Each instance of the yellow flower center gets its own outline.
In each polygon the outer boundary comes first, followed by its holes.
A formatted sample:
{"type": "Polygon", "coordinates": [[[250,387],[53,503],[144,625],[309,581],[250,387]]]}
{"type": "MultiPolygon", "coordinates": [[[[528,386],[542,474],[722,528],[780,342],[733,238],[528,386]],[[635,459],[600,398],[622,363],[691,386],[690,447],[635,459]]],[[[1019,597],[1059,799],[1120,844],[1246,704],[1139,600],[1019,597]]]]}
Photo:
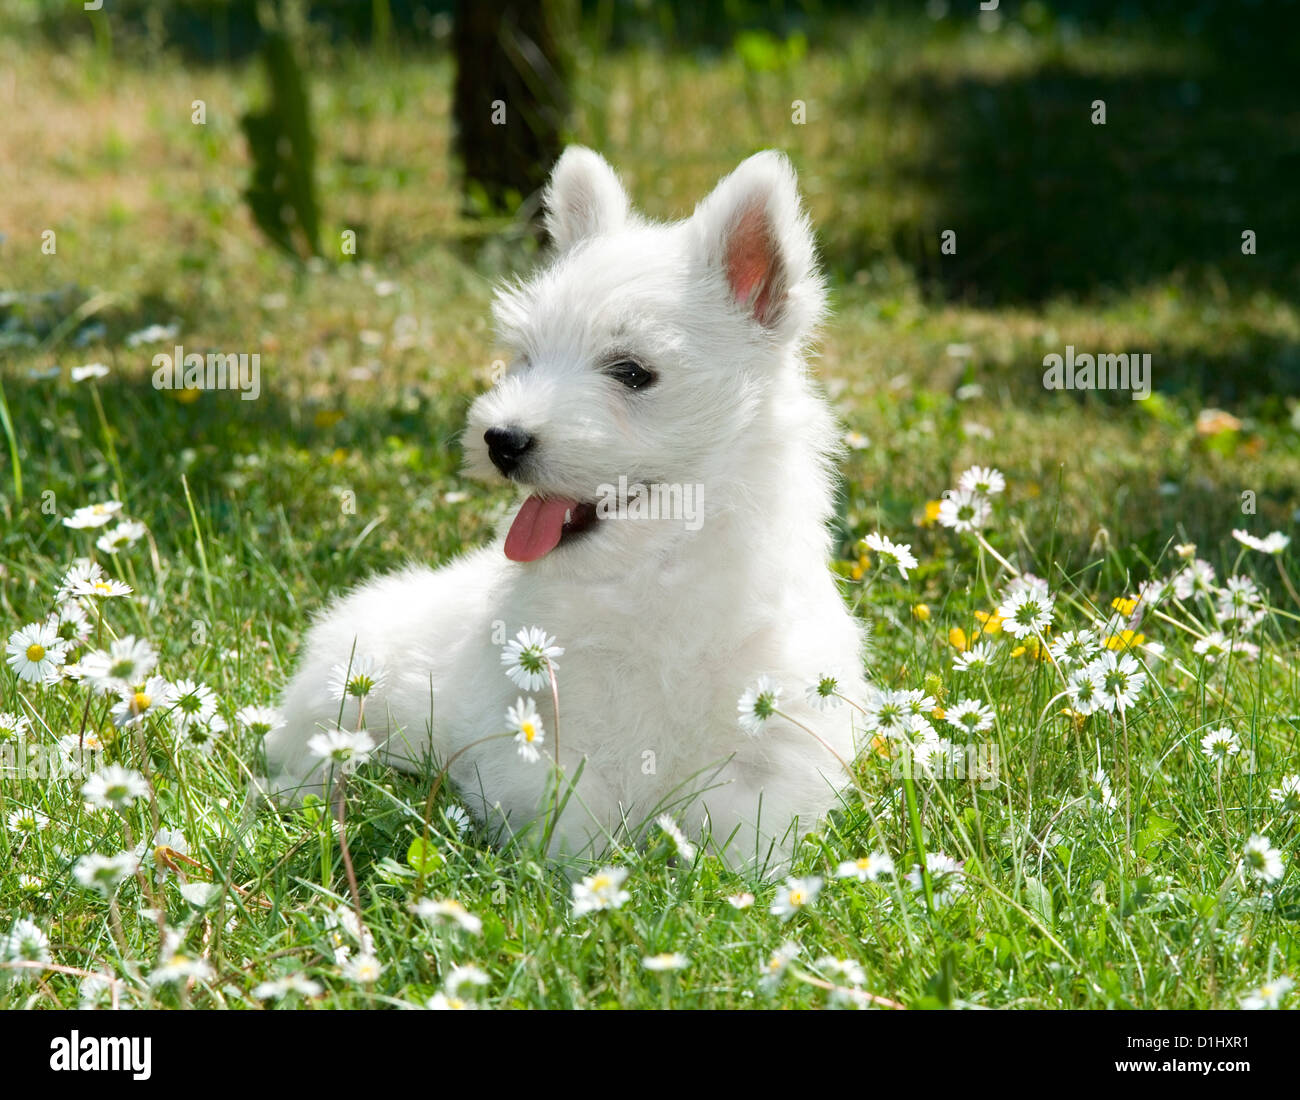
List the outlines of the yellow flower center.
{"type": "Polygon", "coordinates": [[[789,897],[790,904],[797,907],[803,905],[805,900],[805,895],[803,890],[790,890],[789,897]]]}
{"type": "Polygon", "coordinates": [[[533,722],[527,721],[521,724],[521,731],[523,734],[526,742],[530,743],[534,741],[536,737],[536,728],[533,722]]]}
{"type": "Polygon", "coordinates": [[[867,870],[869,866],[869,860],[866,858],[859,858],[856,862],[856,866],[861,870],[867,870]]]}
{"type": "Polygon", "coordinates": [[[140,691],[135,693],[133,697],[133,705],[136,711],[143,711],[149,708],[152,701],[150,696],[144,692],[140,691]]]}
{"type": "Polygon", "coordinates": [[[108,593],[111,589],[110,585],[104,581],[96,581],[93,585],[94,589],[102,593],[108,593]]]}
{"type": "Polygon", "coordinates": [[[32,662],[39,662],[46,656],[46,649],[41,645],[37,643],[32,643],[28,648],[26,652],[27,659],[32,662]]]}
{"type": "Polygon", "coordinates": [[[600,891],[610,888],[611,882],[608,876],[598,875],[592,881],[592,891],[600,891]]]}

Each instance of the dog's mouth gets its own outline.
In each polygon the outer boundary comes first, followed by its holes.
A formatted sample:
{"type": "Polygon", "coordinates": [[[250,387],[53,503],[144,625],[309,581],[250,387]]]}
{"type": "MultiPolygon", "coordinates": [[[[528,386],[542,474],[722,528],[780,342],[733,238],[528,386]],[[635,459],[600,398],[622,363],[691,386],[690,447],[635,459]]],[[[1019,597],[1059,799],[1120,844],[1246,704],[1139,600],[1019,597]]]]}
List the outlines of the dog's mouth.
{"type": "Polygon", "coordinates": [[[527,498],[517,514],[507,534],[504,548],[507,559],[518,562],[532,562],[548,554],[564,541],[590,530],[599,521],[595,502],[581,502],[564,498],[549,498],[533,495],[527,498]]]}

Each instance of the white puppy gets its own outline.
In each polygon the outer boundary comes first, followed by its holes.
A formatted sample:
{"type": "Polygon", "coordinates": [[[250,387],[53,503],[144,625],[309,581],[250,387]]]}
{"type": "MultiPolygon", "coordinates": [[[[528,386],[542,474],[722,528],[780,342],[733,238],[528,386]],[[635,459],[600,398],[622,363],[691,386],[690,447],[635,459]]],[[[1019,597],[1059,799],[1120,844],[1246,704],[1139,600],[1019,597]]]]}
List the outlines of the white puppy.
{"type": "MultiPolygon", "coordinates": [[[[851,707],[813,708],[804,693],[824,675],[836,675],[845,694],[862,699],[861,634],[827,566],[836,425],[807,378],[803,352],[826,303],[811,236],[789,161],[770,150],[747,159],[682,222],[660,225],[636,215],[611,166],[587,148],[570,147],[556,165],[544,200],[556,254],[540,275],[500,292],[494,310],[501,339],[515,357],[507,374],[471,407],[465,445],[471,473],[514,480],[525,496],[496,541],[434,570],[419,566],[369,581],[330,607],[313,627],[283,704],[287,724],[267,739],[268,762],[282,790],[321,790],[325,766],[307,747],[314,733],[337,728],[341,704],[329,687],[332,667],[365,660],[383,668],[383,682],[364,702],[365,725],[390,763],[409,770],[452,761],[449,778],[479,820],[518,833],[551,817],[550,854],[598,855],[620,831],[632,836],[659,812],[672,811],[691,832],[708,824],[712,844],[734,863],[764,859],[774,847],[784,850],[834,804],[855,749],[851,707]],[[536,625],[558,644],[559,763],[565,787],[582,771],[558,821],[553,820],[555,720],[549,683],[532,694],[545,728],[542,760],[529,763],[506,737],[508,708],[527,695],[503,670],[502,643],[536,625]],[[738,723],[738,700],[762,675],[781,686],[778,710],[753,736],[738,723]]],[[[357,724],[356,700],[341,713],[345,730],[357,724]]]]}

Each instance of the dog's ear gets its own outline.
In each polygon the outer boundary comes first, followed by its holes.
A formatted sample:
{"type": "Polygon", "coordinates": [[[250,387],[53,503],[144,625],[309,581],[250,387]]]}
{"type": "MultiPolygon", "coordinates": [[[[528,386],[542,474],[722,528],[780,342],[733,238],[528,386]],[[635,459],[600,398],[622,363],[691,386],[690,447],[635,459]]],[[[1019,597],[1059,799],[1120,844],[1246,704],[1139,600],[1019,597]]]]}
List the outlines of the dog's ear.
{"type": "Polygon", "coordinates": [[[814,325],[824,308],[825,293],[816,264],[811,227],[800,203],[795,172],[785,155],[770,149],[746,159],[698,205],[692,219],[705,268],[723,278],[730,298],[762,328],[789,339],[800,339],[814,325]]]}
{"type": "Polygon", "coordinates": [[[588,148],[574,145],[567,148],[556,163],[544,193],[545,227],[559,252],[563,252],[579,241],[615,231],[626,223],[629,212],[628,197],[612,167],[598,154],[588,148]]]}

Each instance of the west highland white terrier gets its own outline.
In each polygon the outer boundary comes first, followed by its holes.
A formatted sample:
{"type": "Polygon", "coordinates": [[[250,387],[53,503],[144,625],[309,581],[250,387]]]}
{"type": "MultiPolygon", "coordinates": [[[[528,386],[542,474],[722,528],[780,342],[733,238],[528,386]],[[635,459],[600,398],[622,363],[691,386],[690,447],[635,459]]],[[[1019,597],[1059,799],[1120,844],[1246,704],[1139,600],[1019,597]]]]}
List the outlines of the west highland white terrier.
{"type": "Polygon", "coordinates": [[[809,382],[804,356],[827,300],[793,169],[772,150],[748,158],[682,221],[664,225],[637,215],[610,164],[587,148],[571,147],[559,159],[545,193],[546,222],[555,253],[539,275],[501,290],[493,307],[500,338],[514,356],[509,370],[470,410],[464,448],[470,474],[513,480],[523,494],[495,542],[434,569],[418,565],[367,582],[331,606],[314,625],[283,702],[286,724],[267,739],[268,762],[279,791],[322,791],[330,766],[307,743],[321,731],[356,730],[359,706],[382,759],[406,771],[440,766],[481,824],[547,837],[550,855],[595,856],[666,811],[734,863],[751,863],[788,849],[835,803],[855,751],[853,709],[806,694],[822,677],[835,676],[845,696],[863,699],[861,627],[847,610],[827,563],[838,430],[826,404],[809,382]],[[519,631],[539,627],[563,656],[519,658],[519,631]],[[331,689],[338,665],[377,682],[361,702],[331,689]],[[556,671],[558,733],[548,659],[556,671]]]}

